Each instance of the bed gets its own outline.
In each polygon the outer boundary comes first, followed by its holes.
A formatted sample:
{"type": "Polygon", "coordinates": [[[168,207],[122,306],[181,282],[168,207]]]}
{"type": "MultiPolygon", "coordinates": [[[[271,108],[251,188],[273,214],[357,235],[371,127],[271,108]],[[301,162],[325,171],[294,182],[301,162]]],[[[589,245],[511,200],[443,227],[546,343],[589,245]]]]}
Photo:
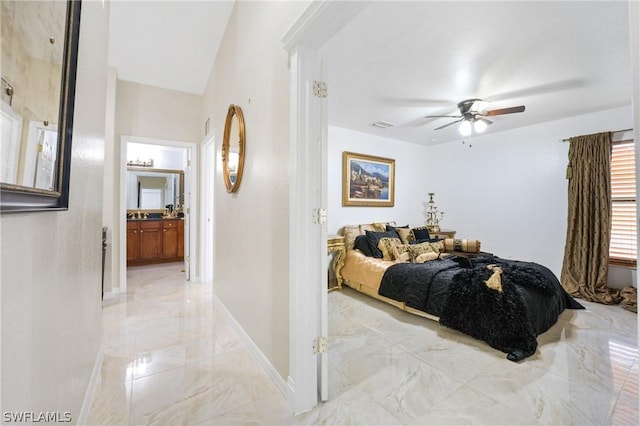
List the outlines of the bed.
{"type": "Polygon", "coordinates": [[[565,309],[585,309],[565,292],[555,275],[547,268],[537,263],[503,259],[492,254],[479,252],[480,242],[436,241],[428,238],[428,230],[424,227],[410,229],[406,226],[399,229],[393,222],[346,226],[340,230],[345,239],[346,254],[340,273],[343,284],[369,296],[395,306],[410,313],[438,321],[443,325],[484,341],[494,348],[506,353],[509,360],[518,362],[534,354],[537,348],[537,336],[550,328],[565,309]]]}

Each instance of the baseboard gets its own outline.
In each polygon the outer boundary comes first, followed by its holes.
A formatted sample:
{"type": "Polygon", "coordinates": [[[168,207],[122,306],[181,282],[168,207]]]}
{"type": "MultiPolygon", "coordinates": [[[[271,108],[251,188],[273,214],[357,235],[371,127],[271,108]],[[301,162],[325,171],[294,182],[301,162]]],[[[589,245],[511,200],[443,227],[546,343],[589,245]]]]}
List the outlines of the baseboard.
{"type": "Polygon", "coordinates": [[[236,320],[220,299],[214,293],[212,296],[213,301],[217,307],[219,307],[225,315],[229,321],[231,326],[238,335],[243,344],[244,344],[262,369],[267,375],[281,395],[284,398],[289,401],[291,397],[291,389],[264,354],[236,320]]]}
{"type": "Polygon", "coordinates": [[[113,291],[106,291],[108,292],[104,292],[102,299],[104,300],[108,300],[113,299],[114,296],[113,291]]]}
{"type": "Polygon", "coordinates": [[[92,402],[96,386],[101,370],[104,358],[104,352],[101,344],[98,352],[90,379],[80,411],[78,415],[77,425],[86,425],[91,403],[92,402]]]}

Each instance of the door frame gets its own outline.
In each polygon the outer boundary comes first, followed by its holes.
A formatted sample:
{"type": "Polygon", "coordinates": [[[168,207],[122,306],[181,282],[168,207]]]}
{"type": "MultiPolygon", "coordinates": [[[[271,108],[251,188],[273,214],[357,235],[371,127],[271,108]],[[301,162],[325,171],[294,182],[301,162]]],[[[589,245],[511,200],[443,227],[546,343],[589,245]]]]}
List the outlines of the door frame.
{"type": "Polygon", "coordinates": [[[314,0],[294,23],[282,39],[289,56],[290,80],[290,132],[289,157],[290,170],[289,189],[289,246],[301,248],[289,251],[289,357],[288,398],[290,407],[295,414],[312,409],[318,402],[320,388],[323,384],[319,378],[323,365],[321,358],[312,349],[312,343],[327,327],[328,319],[322,303],[327,291],[326,272],[321,265],[326,265],[326,225],[318,226],[312,219],[314,209],[326,208],[326,166],[328,111],[326,98],[320,102],[313,92],[314,81],[326,82],[328,65],[323,49],[326,42],[365,8],[369,2],[333,2],[314,0]],[[301,240],[306,242],[303,248],[298,244],[301,240]]]}
{"type": "Polygon", "coordinates": [[[208,137],[204,139],[201,145],[201,152],[202,164],[200,176],[201,180],[200,186],[201,190],[201,227],[202,233],[201,245],[200,278],[202,282],[213,282],[213,276],[215,255],[214,198],[216,167],[217,163],[216,159],[215,128],[208,137]],[[211,222],[209,226],[207,222],[209,218],[211,222]]]}
{"type": "Polygon", "coordinates": [[[197,282],[199,278],[192,275],[196,270],[198,249],[197,245],[198,195],[197,187],[198,183],[198,153],[197,144],[188,142],[134,136],[122,135],[120,139],[120,192],[118,213],[119,231],[119,267],[120,271],[119,284],[119,293],[126,293],[127,289],[126,270],[126,217],[127,187],[126,182],[127,164],[127,146],[128,142],[142,144],[166,146],[186,149],[190,152],[191,164],[191,173],[190,184],[184,189],[190,193],[189,201],[190,215],[188,220],[189,244],[188,250],[189,256],[189,268],[192,273],[191,282],[197,282]]]}

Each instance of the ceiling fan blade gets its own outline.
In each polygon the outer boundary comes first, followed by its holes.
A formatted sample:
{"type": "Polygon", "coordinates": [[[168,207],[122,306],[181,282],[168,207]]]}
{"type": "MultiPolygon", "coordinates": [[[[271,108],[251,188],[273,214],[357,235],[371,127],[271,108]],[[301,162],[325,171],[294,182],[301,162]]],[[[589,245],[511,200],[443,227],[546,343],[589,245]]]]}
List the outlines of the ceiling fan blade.
{"type": "Polygon", "coordinates": [[[478,120],[485,122],[488,125],[493,123],[493,122],[481,116],[476,116],[475,119],[478,120]]]}
{"type": "Polygon", "coordinates": [[[454,120],[456,121],[451,122],[439,127],[438,127],[433,130],[439,130],[450,126],[454,124],[463,120],[465,118],[461,118],[458,120],[454,120]]]}
{"type": "Polygon", "coordinates": [[[482,114],[484,116],[492,116],[508,114],[515,113],[519,113],[525,111],[525,107],[526,106],[523,105],[519,106],[513,107],[491,110],[487,111],[482,114]]]}

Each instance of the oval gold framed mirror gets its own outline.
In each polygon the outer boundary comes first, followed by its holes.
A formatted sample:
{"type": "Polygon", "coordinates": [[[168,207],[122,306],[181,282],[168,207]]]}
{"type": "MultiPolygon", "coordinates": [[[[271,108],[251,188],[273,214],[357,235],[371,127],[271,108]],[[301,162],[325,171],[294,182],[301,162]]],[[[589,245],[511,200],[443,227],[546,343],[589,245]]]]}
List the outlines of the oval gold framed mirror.
{"type": "Polygon", "coordinates": [[[245,124],[242,110],[239,106],[231,104],[229,107],[225,122],[222,149],[222,167],[224,180],[227,192],[232,193],[238,190],[241,180],[243,171],[245,154],[245,124]]]}

